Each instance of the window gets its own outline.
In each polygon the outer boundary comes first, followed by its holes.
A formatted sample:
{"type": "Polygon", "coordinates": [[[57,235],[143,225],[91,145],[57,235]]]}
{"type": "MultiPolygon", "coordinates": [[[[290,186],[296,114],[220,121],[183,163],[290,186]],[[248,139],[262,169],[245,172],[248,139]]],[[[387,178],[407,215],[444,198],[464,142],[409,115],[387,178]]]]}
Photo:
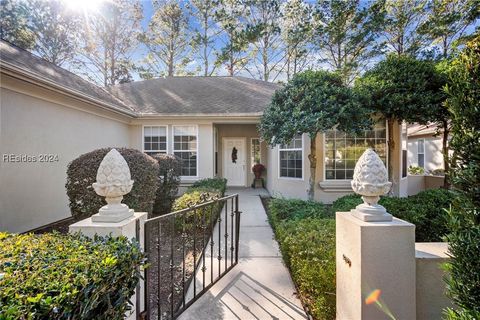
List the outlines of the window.
{"type": "Polygon", "coordinates": [[[379,124],[372,130],[367,130],[363,133],[358,135],[350,135],[334,129],[328,130],[325,134],[324,156],[325,164],[325,180],[348,180],[352,179],[355,166],[357,161],[367,148],[373,148],[386,165],[386,133],[385,122],[379,124]]]}
{"type": "Polygon", "coordinates": [[[280,166],[279,165],[280,172],[279,177],[295,178],[302,179],[303,175],[303,159],[302,136],[300,135],[294,138],[289,144],[285,145],[281,145],[279,148],[279,152],[280,166]]]}
{"type": "Polygon", "coordinates": [[[425,166],[425,162],[424,143],[424,139],[420,139],[418,140],[417,149],[417,158],[418,166],[422,168],[426,167],[425,166]]]}
{"type": "Polygon", "coordinates": [[[408,137],[407,132],[407,126],[406,122],[403,122],[402,125],[402,133],[401,135],[402,139],[401,144],[402,142],[402,178],[408,177],[407,176],[407,141],[408,137]]]}
{"type": "Polygon", "coordinates": [[[260,142],[259,138],[252,138],[251,141],[251,166],[261,162],[261,155],[260,142]]]}
{"type": "Polygon", "coordinates": [[[144,143],[143,142],[144,152],[150,155],[161,153],[167,153],[167,126],[144,126],[144,133],[143,137],[144,143]]]}
{"type": "Polygon", "coordinates": [[[173,126],[173,130],[174,142],[173,149],[174,155],[178,156],[182,161],[181,176],[197,176],[197,126],[173,126]]]}

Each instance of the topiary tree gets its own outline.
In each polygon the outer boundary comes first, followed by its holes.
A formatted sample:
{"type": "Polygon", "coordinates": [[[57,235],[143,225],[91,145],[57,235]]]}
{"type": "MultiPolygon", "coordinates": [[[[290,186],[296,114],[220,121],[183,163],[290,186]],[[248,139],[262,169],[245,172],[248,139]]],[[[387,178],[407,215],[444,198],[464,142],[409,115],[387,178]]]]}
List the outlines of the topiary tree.
{"type": "Polygon", "coordinates": [[[269,106],[263,114],[259,127],[262,138],[272,146],[279,144],[288,144],[296,135],[306,133],[311,138],[309,159],[310,165],[310,172],[308,197],[312,200],[314,196],[314,192],[316,165],[316,145],[315,141],[318,133],[328,130],[336,126],[340,130],[348,132],[356,132],[368,128],[371,124],[369,111],[363,107],[358,96],[355,91],[343,84],[341,77],[334,73],[323,71],[308,71],[298,74],[283,87],[276,91],[269,106]]]}
{"type": "Polygon", "coordinates": [[[165,214],[171,211],[172,205],[177,195],[180,182],[181,166],[181,159],[173,155],[161,154],[157,154],[152,157],[158,161],[159,167],[158,186],[153,211],[156,215],[165,214]]]}
{"type": "MultiPolygon", "coordinates": [[[[411,57],[402,55],[389,55],[385,60],[380,62],[356,81],[356,87],[362,94],[367,107],[383,115],[386,119],[389,133],[393,133],[393,126],[396,121],[418,122],[422,124],[443,121],[444,111],[443,103],[445,99],[445,95],[442,89],[445,83],[445,79],[437,70],[434,62],[417,60],[411,57]]],[[[389,178],[393,177],[392,162],[394,146],[393,134],[388,135],[388,168],[389,178]]]]}
{"type": "Polygon", "coordinates": [[[450,145],[453,152],[451,164],[452,183],[458,194],[451,208],[449,221],[450,233],[447,237],[451,258],[447,266],[450,276],[447,280],[448,293],[457,307],[453,309],[448,309],[446,313],[448,319],[480,319],[480,190],[480,111],[479,107],[480,95],[480,34],[477,33],[476,37],[468,43],[463,53],[453,62],[449,74],[450,78],[445,90],[448,96],[446,104],[452,115],[452,137],[450,145]]]}
{"type": "MultiPolygon", "coordinates": [[[[77,220],[86,218],[96,213],[106,203],[104,198],[96,194],[92,186],[95,181],[98,168],[104,157],[112,148],[102,148],[82,155],[69,164],[67,170],[67,176],[66,189],[72,216],[77,220]]],[[[124,196],[123,202],[136,211],[141,212],[152,212],[157,185],[159,165],[155,159],[135,149],[121,148],[116,148],[125,159],[130,169],[132,179],[134,182],[131,192],[124,196]]]]}

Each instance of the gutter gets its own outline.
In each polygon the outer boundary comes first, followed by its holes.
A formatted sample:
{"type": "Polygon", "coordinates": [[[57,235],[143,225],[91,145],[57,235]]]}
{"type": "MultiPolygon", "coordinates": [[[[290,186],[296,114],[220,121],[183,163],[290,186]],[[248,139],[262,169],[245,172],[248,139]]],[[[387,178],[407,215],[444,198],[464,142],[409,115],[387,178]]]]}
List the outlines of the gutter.
{"type": "Polygon", "coordinates": [[[57,83],[37,74],[28,71],[20,67],[16,66],[4,61],[2,61],[0,65],[0,70],[4,73],[20,80],[24,81],[50,89],[52,89],[57,92],[79,99],[79,100],[97,105],[101,108],[134,118],[138,117],[136,112],[123,109],[115,105],[96,99],[77,90],[58,85],[57,83]]]}

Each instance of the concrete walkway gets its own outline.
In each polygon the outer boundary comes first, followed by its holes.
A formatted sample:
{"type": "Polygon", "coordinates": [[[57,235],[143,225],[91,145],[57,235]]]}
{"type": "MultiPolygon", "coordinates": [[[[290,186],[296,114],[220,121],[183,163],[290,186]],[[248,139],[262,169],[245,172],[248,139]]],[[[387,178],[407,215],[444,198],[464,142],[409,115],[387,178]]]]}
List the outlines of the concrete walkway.
{"type": "MultiPolygon", "coordinates": [[[[239,261],[236,266],[178,318],[182,320],[251,319],[308,319],[295,293],[295,289],[289,273],[283,263],[279,249],[260,199],[259,194],[268,195],[264,189],[228,188],[227,194],[239,193],[239,208],[242,213],[240,226],[239,261]]],[[[201,272],[197,272],[197,287],[201,282],[201,272]]],[[[193,295],[192,285],[187,295],[190,299],[193,295]]],[[[217,226],[214,234],[222,233],[217,226]]]]}

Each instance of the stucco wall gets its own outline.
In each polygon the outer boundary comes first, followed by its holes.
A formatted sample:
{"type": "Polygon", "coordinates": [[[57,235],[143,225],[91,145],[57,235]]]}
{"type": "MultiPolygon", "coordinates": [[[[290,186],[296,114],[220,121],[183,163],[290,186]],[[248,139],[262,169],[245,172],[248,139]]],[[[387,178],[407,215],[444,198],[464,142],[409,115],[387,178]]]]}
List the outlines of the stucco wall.
{"type": "Polygon", "coordinates": [[[211,122],[192,120],[146,120],[136,119],[132,125],[129,137],[132,147],[143,151],[143,126],[147,125],[148,126],[167,126],[167,151],[169,154],[173,154],[173,125],[195,125],[198,129],[198,144],[197,155],[198,159],[197,166],[197,177],[185,177],[181,180],[182,185],[187,185],[197,180],[204,178],[209,178],[214,176],[213,130],[213,126],[211,122]]]}
{"type": "MultiPolygon", "coordinates": [[[[246,138],[246,186],[251,186],[254,179],[254,175],[251,169],[253,165],[251,158],[251,138],[260,138],[255,124],[216,124],[218,143],[218,152],[217,159],[218,163],[217,167],[219,176],[224,176],[223,171],[223,166],[224,162],[223,155],[223,138],[229,137],[236,138],[246,138]]],[[[268,150],[265,142],[261,142],[261,163],[266,165],[267,154],[268,150]]],[[[270,173],[266,172],[263,177],[265,177],[270,173]]]]}
{"type": "Polygon", "coordinates": [[[442,141],[441,137],[436,137],[414,138],[410,137],[408,140],[408,166],[418,166],[418,140],[423,139],[425,140],[424,144],[425,150],[425,170],[430,171],[437,169],[443,169],[443,160],[442,145],[442,141]]]}
{"type": "Polygon", "coordinates": [[[1,97],[0,122],[0,184],[0,230],[7,230],[13,232],[23,232],[70,216],[65,188],[67,164],[80,155],[98,148],[112,146],[127,147],[129,140],[129,125],[116,116],[106,117],[105,113],[94,114],[80,109],[95,109],[53,93],[30,90],[39,96],[31,96],[8,89],[2,88],[0,92],[1,97]],[[5,154],[36,156],[43,154],[58,155],[58,162],[6,162],[3,158],[5,154]]]}
{"type": "Polygon", "coordinates": [[[273,148],[269,148],[268,154],[267,183],[267,188],[272,196],[290,198],[308,199],[308,194],[307,194],[309,186],[308,178],[310,173],[309,162],[307,158],[306,158],[310,152],[310,140],[307,135],[303,135],[303,170],[304,174],[302,179],[290,178],[285,178],[279,177],[279,154],[278,147],[273,148]]]}

